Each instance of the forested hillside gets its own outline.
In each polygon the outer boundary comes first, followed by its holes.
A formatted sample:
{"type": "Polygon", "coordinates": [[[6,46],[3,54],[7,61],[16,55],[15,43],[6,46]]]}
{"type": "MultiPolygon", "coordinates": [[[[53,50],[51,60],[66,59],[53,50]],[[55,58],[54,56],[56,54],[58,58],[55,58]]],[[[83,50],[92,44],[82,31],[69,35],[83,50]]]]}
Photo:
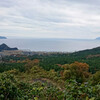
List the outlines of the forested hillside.
{"type": "Polygon", "coordinates": [[[22,55],[14,56],[15,55],[3,57],[1,58],[0,69],[0,100],[100,100],[100,47],[89,50],[87,50],[71,53],[50,53],[38,55],[38,54],[31,56],[26,56],[22,55]]]}
{"type": "Polygon", "coordinates": [[[21,61],[25,59],[31,59],[29,60],[39,59],[40,63],[38,64],[46,70],[55,69],[57,71],[62,69],[57,65],[59,64],[63,65],[64,64],[70,64],[76,61],[85,63],[89,64],[90,68],[90,70],[89,68],[90,72],[94,73],[98,70],[100,70],[100,47],[96,47],[98,48],[95,48],[87,50],[80,51],[72,53],[52,53],[48,54],[50,53],[44,54],[38,55],[38,54],[31,56],[16,56],[18,57],[14,56],[8,56],[1,59],[6,62],[7,62],[11,60],[14,60],[14,62],[19,61],[21,61]]]}

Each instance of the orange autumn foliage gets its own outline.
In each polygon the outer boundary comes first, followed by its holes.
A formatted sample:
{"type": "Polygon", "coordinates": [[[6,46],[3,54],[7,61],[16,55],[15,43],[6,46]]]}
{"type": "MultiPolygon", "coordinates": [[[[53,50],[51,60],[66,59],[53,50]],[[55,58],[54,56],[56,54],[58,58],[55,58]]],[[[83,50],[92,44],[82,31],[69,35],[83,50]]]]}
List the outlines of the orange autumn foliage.
{"type": "Polygon", "coordinates": [[[61,67],[64,68],[63,74],[63,78],[66,79],[74,78],[77,79],[83,80],[89,77],[90,76],[89,69],[89,65],[85,63],[75,62],[71,64],[66,64],[61,67]]]}
{"type": "Polygon", "coordinates": [[[37,59],[31,60],[27,59],[26,61],[25,68],[26,66],[26,70],[30,70],[32,67],[37,66],[38,66],[39,62],[39,60],[37,59]]]}

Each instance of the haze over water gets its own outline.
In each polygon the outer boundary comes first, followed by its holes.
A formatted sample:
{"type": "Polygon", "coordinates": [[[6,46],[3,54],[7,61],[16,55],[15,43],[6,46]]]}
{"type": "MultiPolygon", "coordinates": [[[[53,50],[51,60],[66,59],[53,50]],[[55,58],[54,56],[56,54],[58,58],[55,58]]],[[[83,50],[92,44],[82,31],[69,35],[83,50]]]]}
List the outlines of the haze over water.
{"type": "Polygon", "coordinates": [[[100,40],[82,40],[66,39],[0,39],[0,44],[4,43],[11,47],[16,47],[21,50],[27,50],[36,51],[40,51],[55,52],[72,52],[81,50],[90,49],[100,46],[100,40]]]}

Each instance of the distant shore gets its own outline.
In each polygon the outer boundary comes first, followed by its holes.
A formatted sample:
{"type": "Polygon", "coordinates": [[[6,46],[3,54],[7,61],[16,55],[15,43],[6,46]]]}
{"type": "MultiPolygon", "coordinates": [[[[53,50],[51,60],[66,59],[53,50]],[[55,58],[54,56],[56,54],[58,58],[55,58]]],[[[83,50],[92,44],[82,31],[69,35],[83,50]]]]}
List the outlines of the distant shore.
{"type": "Polygon", "coordinates": [[[0,39],[7,39],[7,37],[1,36],[0,35],[0,39]]]}

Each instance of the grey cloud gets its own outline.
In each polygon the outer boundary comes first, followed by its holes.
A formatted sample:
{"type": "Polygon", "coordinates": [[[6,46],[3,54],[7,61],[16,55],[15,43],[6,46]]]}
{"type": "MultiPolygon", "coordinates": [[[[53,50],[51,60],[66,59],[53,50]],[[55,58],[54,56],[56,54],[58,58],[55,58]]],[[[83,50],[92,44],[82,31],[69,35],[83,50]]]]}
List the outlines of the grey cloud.
{"type": "Polygon", "coordinates": [[[100,10],[99,6],[100,2],[99,0],[0,0],[0,34],[6,33],[4,32],[7,31],[9,36],[14,34],[15,35],[22,36],[26,36],[26,38],[29,34],[26,33],[30,33],[31,38],[32,37],[38,36],[41,37],[49,35],[47,36],[50,37],[56,37],[54,36],[61,37],[69,37],[76,38],[78,37],[83,38],[87,38],[87,33],[92,35],[89,37],[92,38],[97,36],[97,34],[96,34],[94,35],[95,32],[98,33],[100,30],[97,28],[100,27],[100,14],[99,10],[100,10]]]}
{"type": "MultiPolygon", "coordinates": [[[[72,1],[70,2],[77,3],[82,3],[92,5],[99,5],[100,4],[100,0],[71,0],[72,1]]],[[[71,1],[69,0],[67,0],[69,1],[71,1]]]]}
{"type": "Polygon", "coordinates": [[[0,7],[11,7],[15,5],[16,4],[15,0],[11,1],[13,0],[0,0],[0,7]]]}

